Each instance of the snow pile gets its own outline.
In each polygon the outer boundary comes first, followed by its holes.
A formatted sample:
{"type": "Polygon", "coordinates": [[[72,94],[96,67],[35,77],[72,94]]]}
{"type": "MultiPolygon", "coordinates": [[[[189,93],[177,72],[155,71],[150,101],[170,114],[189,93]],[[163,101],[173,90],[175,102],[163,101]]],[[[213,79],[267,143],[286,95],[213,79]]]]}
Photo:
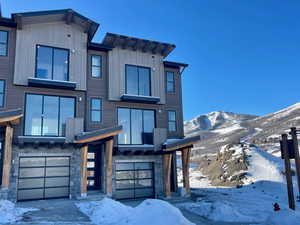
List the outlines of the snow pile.
{"type": "Polygon", "coordinates": [[[84,213],[91,218],[92,222],[98,225],[137,225],[193,225],[193,223],[189,222],[181,213],[179,209],[178,209],[166,202],[161,200],[149,199],[142,202],[141,204],[134,208],[108,198],[104,198],[103,200],[90,202],[82,203],[77,204],[77,207],[84,213]]]}
{"type": "Polygon", "coordinates": [[[15,204],[7,200],[0,200],[0,223],[12,223],[17,221],[21,219],[23,214],[29,211],[32,211],[36,209],[17,208],[16,209],[15,204]]]}
{"type": "Polygon", "coordinates": [[[294,211],[287,209],[286,209],[270,214],[270,215],[265,223],[265,225],[295,225],[300,223],[300,212],[294,211]]]}

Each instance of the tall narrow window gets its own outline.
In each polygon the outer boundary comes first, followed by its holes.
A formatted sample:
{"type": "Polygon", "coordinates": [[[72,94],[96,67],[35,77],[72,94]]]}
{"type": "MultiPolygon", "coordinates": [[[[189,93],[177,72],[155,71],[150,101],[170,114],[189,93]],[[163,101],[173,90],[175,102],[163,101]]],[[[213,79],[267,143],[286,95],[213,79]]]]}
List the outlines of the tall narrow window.
{"type": "Polygon", "coordinates": [[[91,58],[91,73],[92,77],[97,78],[102,78],[102,72],[101,74],[102,68],[102,56],[100,55],[92,55],[91,58]]]}
{"type": "Polygon", "coordinates": [[[4,80],[0,80],[0,108],[3,107],[4,107],[5,101],[5,82],[4,80]]]}
{"type": "Polygon", "coordinates": [[[8,42],[8,32],[6,31],[0,31],[0,56],[7,56],[8,42]]]}
{"type": "Polygon", "coordinates": [[[134,95],[151,96],[151,79],[150,72],[151,72],[150,68],[146,67],[142,67],[129,65],[126,65],[126,94],[134,95]]]}
{"type": "Polygon", "coordinates": [[[55,80],[68,81],[69,79],[69,50],[50,47],[38,45],[37,47],[36,72],[36,77],[39,78],[55,80]]]}
{"type": "Polygon", "coordinates": [[[101,122],[102,120],[102,99],[98,98],[91,98],[90,107],[90,112],[91,112],[90,116],[91,118],[91,122],[101,122]]]}
{"type": "Polygon", "coordinates": [[[172,72],[168,71],[167,73],[166,71],[167,81],[167,92],[170,93],[174,93],[175,91],[175,85],[174,72],[172,72]]]}
{"type": "Polygon", "coordinates": [[[64,136],[65,134],[66,119],[75,117],[75,98],[66,97],[52,96],[33,94],[27,94],[26,97],[25,122],[25,128],[24,133],[25,135],[40,136],[64,136]]]}
{"type": "Polygon", "coordinates": [[[176,112],[174,111],[168,111],[168,128],[169,132],[176,132],[177,129],[176,124],[176,112]]]}

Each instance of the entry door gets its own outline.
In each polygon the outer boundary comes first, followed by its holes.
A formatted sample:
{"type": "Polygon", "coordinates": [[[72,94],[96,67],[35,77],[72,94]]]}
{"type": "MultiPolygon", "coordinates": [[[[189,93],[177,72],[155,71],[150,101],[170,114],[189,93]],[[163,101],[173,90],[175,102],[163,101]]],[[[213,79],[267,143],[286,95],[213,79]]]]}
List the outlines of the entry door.
{"type": "Polygon", "coordinates": [[[90,146],[88,151],[87,170],[87,189],[90,190],[99,190],[101,187],[101,151],[98,149],[92,149],[90,146]]]}

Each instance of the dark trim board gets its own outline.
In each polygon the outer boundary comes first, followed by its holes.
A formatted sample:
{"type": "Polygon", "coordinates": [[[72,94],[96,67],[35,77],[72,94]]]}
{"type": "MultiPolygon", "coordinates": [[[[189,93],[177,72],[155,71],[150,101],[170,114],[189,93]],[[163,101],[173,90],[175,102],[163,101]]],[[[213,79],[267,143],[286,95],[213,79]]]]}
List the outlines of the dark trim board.
{"type": "Polygon", "coordinates": [[[155,103],[155,104],[159,102],[160,100],[160,98],[159,97],[145,96],[140,96],[134,95],[124,94],[121,96],[121,100],[127,102],[131,102],[144,103],[151,104],[155,103]]]}
{"type": "Polygon", "coordinates": [[[76,83],[74,82],[64,81],[52,80],[48,79],[34,78],[29,78],[28,81],[28,85],[33,87],[37,87],[50,88],[59,89],[74,90],[76,87],[76,83]]]}

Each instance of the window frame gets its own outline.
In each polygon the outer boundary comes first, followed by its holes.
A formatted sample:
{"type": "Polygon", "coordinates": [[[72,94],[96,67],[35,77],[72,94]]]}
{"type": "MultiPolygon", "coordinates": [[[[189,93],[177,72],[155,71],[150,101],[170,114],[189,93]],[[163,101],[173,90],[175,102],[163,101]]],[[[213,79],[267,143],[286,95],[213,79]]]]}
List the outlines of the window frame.
{"type": "Polygon", "coordinates": [[[54,62],[54,51],[55,49],[59,50],[63,50],[68,52],[68,58],[67,75],[67,79],[65,80],[54,80],[57,81],[61,81],[66,82],[70,81],[70,50],[65,48],[56,47],[44,45],[38,44],[36,46],[35,63],[35,78],[42,79],[50,80],[53,81],[54,79],[53,80],[54,72],[53,74],[54,62]],[[52,72],[51,75],[51,79],[47,78],[40,78],[37,76],[38,60],[38,48],[41,47],[50,48],[52,49],[51,64],[51,68],[52,72]]]}
{"type": "Polygon", "coordinates": [[[91,78],[96,79],[102,79],[103,77],[103,71],[102,73],[103,67],[103,56],[99,54],[91,54],[90,57],[90,74],[91,78]],[[93,67],[97,67],[101,69],[99,69],[100,72],[99,77],[97,77],[93,76],[93,67]],[[98,66],[94,66],[93,63],[93,57],[100,57],[100,65],[98,66]]]}
{"type": "Polygon", "coordinates": [[[168,127],[168,132],[171,133],[176,133],[177,131],[177,115],[176,110],[167,110],[168,124],[167,123],[168,127]],[[170,114],[168,113],[174,113],[175,115],[175,120],[170,120],[170,114]],[[170,123],[174,123],[175,125],[175,130],[172,130],[171,132],[170,127],[170,123]]]}
{"type": "Polygon", "coordinates": [[[166,92],[170,94],[174,94],[175,92],[175,72],[173,71],[166,71],[165,75],[166,73],[166,92]],[[168,80],[168,73],[172,73],[173,74],[172,87],[172,91],[169,91],[168,88],[168,84],[172,82],[169,82],[168,80]]]}
{"type": "Polygon", "coordinates": [[[6,48],[6,50],[5,55],[0,55],[0,57],[7,57],[8,55],[8,50],[9,36],[9,31],[5,30],[0,30],[0,32],[5,32],[7,35],[6,44],[5,42],[6,48]]]}
{"type": "Polygon", "coordinates": [[[152,90],[151,77],[152,77],[151,72],[152,71],[151,67],[141,66],[129,64],[125,64],[125,94],[130,95],[134,95],[129,93],[128,94],[127,85],[127,67],[129,66],[138,68],[136,69],[139,71],[138,69],[141,68],[148,69],[149,71],[149,95],[141,95],[139,94],[140,90],[139,84],[140,84],[139,80],[140,80],[139,72],[138,73],[138,78],[137,82],[138,86],[138,96],[148,96],[146,97],[152,96],[152,92],[151,88],[152,90]]]}
{"type": "Polygon", "coordinates": [[[0,108],[5,108],[6,100],[5,102],[6,98],[6,80],[2,79],[0,79],[0,82],[3,82],[3,92],[2,94],[0,90],[0,94],[4,95],[3,96],[3,102],[2,100],[3,104],[4,105],[0,105],[0,108]]]}
{"type": "Polygon", "coordinates": [[[89,110],[89,114],[90,118],[89,118],[91,123],[102,123],[103,119],[103,98],[97,97],[90,97],[89,105],[90,103],[89,110]],[[92,109],[92,101],[94,100],[100,100],[100,109],[98,110],[92,109]],[[92,112],[95,111],[100,112],[100,121],[93,121],[92,118],[92,112]]]}
{"type": "Polygon", "coordinates": [[[74,118],[76,118],[77,113],[76,108],[77,110],[77,103],[76,98],[75,96],[71,96],[53,95],[46,94],[32,93],[25,93],[24,108],[23,130],[23,134],[24,136],[35,137],[65,137],[65,135],[60,135],[60,113],[61,105],[60,98],[65,98],[74,99],[74,118]],[[44,97],[58,97],[59,99],[59,101],[58,106],[59,104],[58,113],[58,122],[57,120],[58,126],[58,135],[43,135],[43,124],[44,126],[43,119],[44,119],[42,115],[41,118],[41,130],[40,135],[26,135],[26,126],[27,104],[27,96],[30,95],[35,95],[42,96],[42,110],[44,113],[44,97]]]}
{"type": "Polygon", "coordinates": [[[144,132],[144,111],[153,111],[154,115],[154,130],[157,126],[156,117],[156,110],[154,109],[135,108],[125,107],[117,107],[117,113],[116,111],[117,117],[116,115],[117,120],[117,124],[119,124],[119,119],[118,110],[121,109],[128,109],[129,111],[130,119],[129,117],[130,125],[130,144],[120,144],[118,139],[118,145],[128,146],[133,145],[145,145],[142,137],[142,144],[132,144],[132,134],[131,136],[132,130],[132,122],[131,124],[132,115],[131,117],[132,112],[130,111],[135,110],[141,110],[142,112],[142,128],[144,132]]]}

